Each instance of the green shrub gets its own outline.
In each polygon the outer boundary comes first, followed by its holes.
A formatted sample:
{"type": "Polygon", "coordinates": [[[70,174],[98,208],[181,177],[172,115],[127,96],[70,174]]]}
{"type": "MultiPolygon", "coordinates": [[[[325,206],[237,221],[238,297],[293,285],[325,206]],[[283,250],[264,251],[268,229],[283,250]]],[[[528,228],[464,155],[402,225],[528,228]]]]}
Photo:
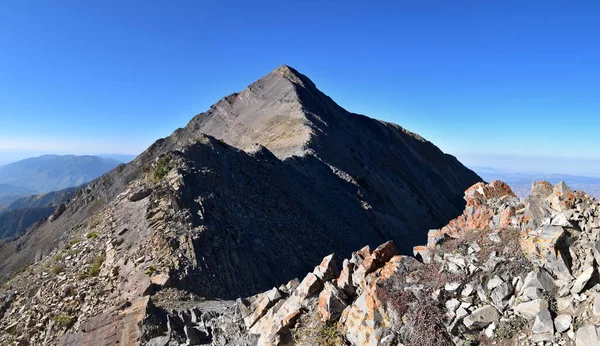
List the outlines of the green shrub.
{"type": "Polygon", "coordinates": [[[359,199],[362,200],[364,199],[364,195],[360,189],[359,189],[356,194],[359,199]]]}
{"type": "Polygon", "coordinates": [[[62,313],[57,315],[56,315],[54,319],[56,325],[60,328],[68,329],[72,327],[75,322],[75,318],[62,313]]]}
{"type": "Polygon", "coordinates": [[[51,270],[52,274],[58,274],[64,271],[64,265],[60,264],[56,264],[51,270]]]}
{"type": "Polygon", "coordinates": [[[70,244],[73,245],[74,245],[80,242],[82,240],[78,239],[75,239],[71,241],[70,244]]]}
{"type": "Polygon", "coordinates": [[[149,276],[150,276],[154,275],[157,271],[156,267],[152,266],[151,266],[146,270],[146,274],[149,276]]]}
{"type": "Polygon", "coordinates": [[[170,163],[171,163],[170,159],[166,158],[160,158],[154,170],[154,178],[157,182],[158,181],[165,177],[172,168],[170,163]]]}
{"type": "Polygon", "coordinates": [[[318,332],[318,341],[319,339],[318,345],[329,346],[336,346],[340,344],[341,337],[339,333],[335,324],[330,324],[332,325],[327,325],[320,328],[318,332]]]}
{"type": "Polygon", "coordinates": [[[101,265],[102,265],[105,260],[105,256],[106,255],[102,254],[95,258],[88,272],[88,276],[90,277],[94,277],[99,275],[101,265]]]}
{"type": "Polygon", "coordinates": [[[100,271],[101,263],[93,263],[88,272],[88,277],[93,277],[98,276],[100,271]]]}
{"type": "Polygon", "coordinates": [[[98,237],[100,235],[99,232],[93,231],[90,232],[86,234],[86,238],[91,239],[93,238],[94,239],[98,237]]]}

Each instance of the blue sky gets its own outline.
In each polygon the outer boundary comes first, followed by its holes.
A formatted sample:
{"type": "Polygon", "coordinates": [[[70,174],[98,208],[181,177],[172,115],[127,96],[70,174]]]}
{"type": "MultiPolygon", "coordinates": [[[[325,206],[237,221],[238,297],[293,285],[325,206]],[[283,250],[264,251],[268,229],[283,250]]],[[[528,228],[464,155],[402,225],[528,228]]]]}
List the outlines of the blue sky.
{"type": "Polygon", "coordinates": [[[156,1],[5,1],[0,2],[0,160],[32,153],[138,153],[159,137],[164,137],[224,96],[239,90],[283,63],[291,65],[311,78],[319,88],[348,110],[396,123],[418,133],[470,165],[511,167],[516,169],[590,174],[600,170],[600,4],[596,1],[257,1],[177,1],[160,3],[156,1]],[[566,157],[585,163],[585,172],[577,167],[562,168],[561,160],[566,157]]]}

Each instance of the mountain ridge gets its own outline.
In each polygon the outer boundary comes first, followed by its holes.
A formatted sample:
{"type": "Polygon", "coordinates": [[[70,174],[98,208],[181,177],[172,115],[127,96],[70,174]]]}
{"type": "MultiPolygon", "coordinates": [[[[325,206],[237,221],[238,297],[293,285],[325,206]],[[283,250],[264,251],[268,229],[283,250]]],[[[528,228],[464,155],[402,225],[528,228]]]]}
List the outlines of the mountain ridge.
{"type": "MultiPolygon", "coordinates": [[[[465,189],[482,179],[426,140],[395,125],[348,112],[323,93],[306,77],[287,67],[280,67],[240,92],[227,96],[167,137],[156,141],[130,163],[120,165],[77,191],[64,210],[30,228],[19,238],[0,245],[0,275],[5,278],[30,263],[71,251],[72,244],[83,243],[76,257],[80,270],[101,269],[80,275],[85,285],[100,281],[111,286],[110,298],[102,303],[92,301],[80,321],[91,319],[90,308],[104,312],[112,302],[142,298],[160,286],[145,287],[155,274],[167,279],[173,289],[209,299],[228,299],[255,294],[279,282],[285,282],[304,273],[313,263],[332,251],[344,256],[365,245],[374,246],[393,238],[405,254],[424,240],[429,229],[442,226],[462,212],[465,202],[462,197],[465,189]]],[[[79,337],[97,337],[78,334],[72,344],[78,344],[79,337]]]]}

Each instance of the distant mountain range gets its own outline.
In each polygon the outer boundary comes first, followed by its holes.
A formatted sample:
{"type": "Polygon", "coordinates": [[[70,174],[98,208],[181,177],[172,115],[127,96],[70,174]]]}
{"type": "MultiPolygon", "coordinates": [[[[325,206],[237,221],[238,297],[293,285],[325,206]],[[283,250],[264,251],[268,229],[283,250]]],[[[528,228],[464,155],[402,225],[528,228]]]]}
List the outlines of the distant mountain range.
{"type": "Polygon", "coordinates": [[[528,196],[530,192],[533,181],[548,181],[554,184],[564,180],[571,188],[578,190],[584,191],[588,194],[595,197],[600,198],[600,177],[577,175],[554,173],[548,173],[528,172],[524,173],[507,171],[489,167],[470,167],[476,172],[485,180],[489,182],[495,180],[501,180],[509,184],[517,196],[522,197],[528,196]]]}
{"type": "Polygon", "coordinates": [[[0,167],[0,205],[7,205],[21,197],[46,193],[84,184],[112,169],[122,162],[111,158],[104,158],[99,156],[51,155],[46,155],[38,157],[30,158],[0,167]]]}
{"type": "Polygon", "coordinates": [[[38,220],[48,217],[57,206],[68,201],[80,186],[116,167],[121,161],[114,158],[130,161],[125,155],[114,155],[112,159],[109,155],[101,156],[82,156],[68,155],[64,156],[52,155],[46,155],[23,160],[0,167],[0,239],[9,238],[21,233],[38,220]]]}
{"type": "Polygon", "coordinates": [[[29,188],[10,185],[8,184],[0,184],[0,204],[0,208],[3,208],[1,206],[5,206],[9,204],[13,201],[23,196],[32,195],[38,192],[29,188]]]}

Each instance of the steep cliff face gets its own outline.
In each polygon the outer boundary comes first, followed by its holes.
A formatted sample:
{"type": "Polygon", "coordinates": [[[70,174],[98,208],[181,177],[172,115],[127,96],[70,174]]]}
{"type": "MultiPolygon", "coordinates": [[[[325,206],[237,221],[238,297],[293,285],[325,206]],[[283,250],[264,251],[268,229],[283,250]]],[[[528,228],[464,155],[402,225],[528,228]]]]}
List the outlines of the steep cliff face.
{"type": "Polygon", "coordinates": [[[429,228],[442,226],[461,212],[464,205],[461,192],[481,179],[472,172],[425,140],[397,126],[347,112],[318,90],[310,80],[287,66],[282,66],[238,94],[228,96],[167,138],[159,140],[129,164],[121,165],[80,190],[61,214],[28,230],[22,237],[2,245],[0,249],[0,269],[5,277],[34,260],[39,262],[5,284],[11,291],[27,280],[33,283],[10,301],[24,306],[30,321],[37,321],[47,315],[30,338],[42,343],[76,345],[105,338],[104,328],[114,327],[122,334],[110,336],[132,344],[159,334],[161,330],[145,331],[127,327],[155,305],[158,319],[168,310],[170,292],[185,299],[231,299],[254,294],[299,276],[331,251],[345,257],[364,245],[375,246],[392,238],[404,253],[424,239],[429,228]],[[61,306],[57,309],[32,309],[27,298],[45,306],[61,306]],[[47,291],[62,292],[45,301],[47,291]],[[66,338],[61,338],[62,333],[75,331],[66,338]]]}

